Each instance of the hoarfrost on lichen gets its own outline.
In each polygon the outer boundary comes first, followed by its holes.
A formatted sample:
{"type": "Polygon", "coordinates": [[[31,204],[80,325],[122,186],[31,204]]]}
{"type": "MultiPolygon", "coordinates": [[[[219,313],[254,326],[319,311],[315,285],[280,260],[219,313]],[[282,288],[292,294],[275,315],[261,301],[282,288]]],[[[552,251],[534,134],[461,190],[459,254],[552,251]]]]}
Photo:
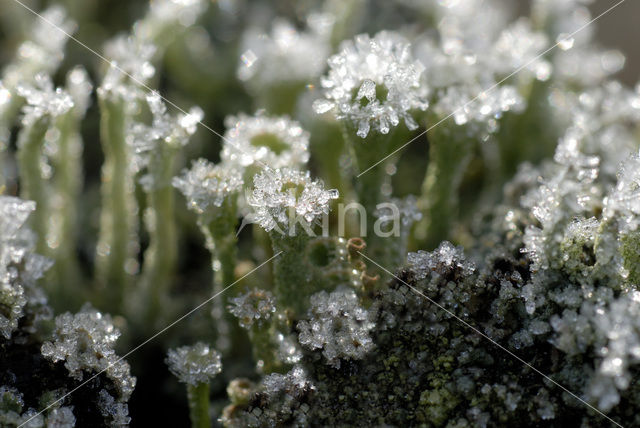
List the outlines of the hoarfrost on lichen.
{"type": "Polygon", "coordinates": [[[408,254],[407,259],[407,267],[414,273],[416,281],[420,281],[429,277],[433,277],[437,278],[440,272],[450,269],[460,270],[465,275],[469,275],[475,271],[475,265],[471,262],[467,260],[461,247],[454,247],[449,241],[444,241],[433,252],[429,252],[421,250],[417,252],[408,254]]]}
{"type": "Polygon", "coordinates": [[[295,234],[296,223],[290,224],[293,219],[301,219],[303,228],[313,224],[323,215],[328,214],[330,201],[339,197],[337,189],[325,190],[323,182],[319,180],[312,180],[309,172],[303,172],[285,168],[281,169],[267,169],[254,176],[254,189],[247,197],[247,202],[253,211],[247,216],[250,221],[257,223],[267,231],[276,229],[295,234]]]}
{"type": "Polygon", "coordinates": [[[185,169],[180,176],[174,177],[172,182],[174,187],[178,189],[186,198],[189,209],[190,209],[201,215],[209,216],[217,208],[221,207],[225,199],[231,195],[239,193],[243,185],[242,176],[238,170],[227,163],[218,164],[216,165],[205,159],[199,159],[192,162],[191,169],[185,169]]]}
{"type": "Polygon", "coordinates": [[[297,31],[293,25],[284,19],[276,19],[269,35],[251,28],[245,35],[241,49],[242,53],[237,71],[238,78],[249,83],[253,89],[264,89],[265,87],[296,83],[300,84],[311,83],[323,72],[330,51],[329,38],[332,21],[332,17],[320,14],[312,14],[307,20],[308,27],[307,31],[297,31]]]}
{"type": "Polygon", "coordinates": [[[229,311],[238,318],[240,325],[244,328],[249,329],[256,323],[260,325],[267,321],[269,321],[276,311],[276,300],[272,293],[268,291],[257,288],[238,297],[230,299],[229,311]]]}
{"type": "MultiPolygon", "coordinates": [[[[193,107],[186,113],[180,113],[175,117],[168,114],[167,109],[160,95],[155,91],[146,95],[145,99],[153,118],[150,126],[139,122],[133,123],[126,141],[133,149],[133,160],[135,171],[148,167],[152,157],[163,149],[158,146],[166,144],[174,150],[187,145],[191,136],[197,131],[197,124],[201,122],[204,112],[198,107],[193,107]]],[[[168,184],[155,182],[153,171],[150,171],[141,178],[142,184],[146,187],[158,186],[168,184]]]]}
{"type": "Polygon", "coordinates": [[[367,353],[373,349],[374,345],[369,333],[375,326],[371,320],[366,309],[360,306],[358,298],[354,291],[346,288],[341,288],[330,293],[323,291],[310,296],[310,307],[307,320],[300,321],[296,326],[299,332],[298,339],[302,346],[312,350],[322,349],[322,354],[330,365],[339,368],[341,359],[362,359],[367,353]]]}
{"type": "Polygon", "coordinates": [[[640,220],[640,153],[631,156],[627,161],[623,163],[619,171],[617,184],[613,190],[608,196],[605,203],[604,215],[605,219],[619,219],[621,233],[637,231],[640,220]]]}
{"type": "Polygon", "coordinates": [[[41,73],[35,76],[33,84],[19,84],[17,88],[17,93],[26,100],[27,104],[23,109],[24,112],[23,125],[28,126],[44,116],[57,117],[62,115],[71,109],[74,105],[72,98],[67,92],[60,88],[54,88],[53,83],[49,75],[41,73]]]}
{"type": "Polygon", "coordinates": [[[303,129],[299,123],[285,116],[281,117],[270,117],[259,111],[254,117],[243,114],[226,117],[225,122],[227,130],[223,137],[222,160],[243,169],[252,166],[276,168],[288,167],[293,168],[301,168],[306,164],[309,158],[309,133],[303,129]]]}
{"type": "Polygon", "coordinates": [[[104,389],[99,392],[98,402],[98,406],[103,417],[108,419],[109,423],[109,426],[116,428],[117,427],[128,426],[131,420],[128,409],[128,404],[118,401],[105,390],[104,389]]]}
{"type": "Polygon", "coordinates": [[[57,316],[55,320],[55,327],[52,340],[44,342],[41,348],[42,355],[53,362],[64,361],[64,365],[72,377],[80,381],[87,375],[91,375],[95,372],[104,372],[114,383],[124,401],[126,401],[133,391],[136,381],[130,374],[129,364],[117,356],[113,348],[116,341],[120,335],[120,331],[114,326],[110,316],[101,313],[86,304],[81,311],[76,314],[66,313],[57,316]]]}
{"type": "Polygon", "coordinates": [[[169,350],[167,354],[166,362],[171,372],[177,377],[179,381],[190,385],[195,386],[201,383],[207,383],[222,370],[222,366],[220,354],[215,350],[204,343],[199,342],[192,346],[186,346],[175,349],[169,350]]]}
{"type": "Polygon", "coordinates": [[[35,288],[35,283],[51,265],[51,261],[42,256],[33,253],[35,245],[35,236],[25,225],[29,216],[36,208],[35,203],[14,197],[0,195],[0,302],[4,309],[0,315],[0,334],[8,339],[18,326],[18,322],[23,313],[23,309],[30,299],[40,299],[35,288]]]}
{"type": "Polygon", "coordinates": [[[60,407],[53,409],[48,413],[46,427],[49,428],[72,428],[76,426],[76,419],[73,413],[73,407],[60,407]]]}
{"type": "Polygon", "coordinates": [[[339,120],[345,120],[357,129],[357,135],[362,138],[366,137],[372,128],[376,132],[386,134],[402,120],[410,130],[416,129],[418,125],[412,116],[412,110],[424,110],[428,107],[426,86],[420,80],[425,67],[412,57],[410,43],[398,33],[383,31],[372,38],[365,34],[358,35],[353,41],[347,41],[342,44],[340,53],[329,58],[329,72],[321,81],[325,96],[314,103],[314,110],[320,114],[332,111],[339,120]]]}
{"type": "Polygon", "coordinates": [[[204,0],[161,0],[159,1],[154,1],[150,3],[150,16],[144,20],[140,22],[140,26],[136,27],[136,33],[142,37],[149,37],[152,33],[151,28],[147,28],[155,25],[157,28],[162,23],[176,22],[185,27],[189,27],[193,25],[197,19],[207,8],[207,2],[204,0]]]}

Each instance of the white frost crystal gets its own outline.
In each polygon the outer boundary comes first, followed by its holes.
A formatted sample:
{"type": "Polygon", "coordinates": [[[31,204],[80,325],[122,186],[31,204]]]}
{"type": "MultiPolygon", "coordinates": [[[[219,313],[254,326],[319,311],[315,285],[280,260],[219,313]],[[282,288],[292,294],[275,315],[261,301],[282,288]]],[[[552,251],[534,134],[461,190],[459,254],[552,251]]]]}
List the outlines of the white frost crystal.
{"type": "Polygon", "coordinates": [[[309,27],[307,31],[297,31],[293,25],[287,21],[280,19],[274,21],[270,34],[266,34],[252,29],[245,34],[242,49],[242,53],[237,72],[238,78],[249,83],[252,88],[259,89],[280,84],[303,83],[311,83],[321,74],[325,66],[327,58],[330,52],[329,38],[332,22],[332,18],[326,15],[316,14],[310,16],[307,21],[309,27]]]}
{"type": "Polygon", "coordinates": [[[218,164],[214,164],[203,158],[193,161],[191,169],[185,169],[180,176],[174,177],[173,184],[185,197],[189,208],[200,215],[209,214],[217,208],[221,207],[225,199],[231,195],[240,192],[243,185],[242,176],[236,168],[231,167],[226,163],[218,164]]]}
{"type": "Polygon", "coordinates": [[[290,221],[301,218],[303,222],[302,227],[311,225],[323,215],[328,214],[330,201],[339,197],[337,189],[325,190],[323,182],[319,180],[312,180],[309,172],[302,172],[285,168],[275,170],[267,169],[254,176],[254,188],[247,198],[247,203],[254,211],[248,215],[250,220],[258,224],[267,231],[281,228],[291,233],[295,233],[295,223],[290,225],[290,221]]]}
{"type": "Polygon", "coordinates": [[[76,419],[73,413],[73,407],[61,407],[52,409],[47,416],[47,428],[71,428],[75,427],[76,423],[76,419]]]}
{"type": "Polygon", "coordinates": [[[35,236],[25,225],[28,217],[35,209],[35,203],[13,197],[0,195],[0,304],[4,309],[0,315],[0,334],[8,339],[18,326],[18,321],[23,314],[23,307],[27,305],[36,282],[52,264],[47,258],[32,253],[35,246],[35,236]]]}
{"type": "Polygon", "coordinates": [[[386,135],[392,127],[398,126],[401,118],[410,130],[418,128],[411,114],[412,110],[424,110],[428,107],[426,86],[421,81],[421,76],[424,70],[423,64],[413,58],[409,42],[397,33],[382,31],[372,38],[365,34],[359,35],[352,41],[347,41],[342,44],[340,53],[329,58],[328,62],[330,70],[321,80],[325,98],[317,100],[314,104],[314,108],[319,115],[332,110],[338,119],[347,121],[357,128],[357,135],[364,139],[372,129],[386,135]]]}
{"type": "MultiPolygon", "coordinates": [[[[177,149],[186,145],[192,135],[196,132],[198,123],[202,120],[204,113],[199,107],[193,107],[186,113],[180,113],[175,117],[168,114],[167,109],[160,95],[155,91],[146,95],[145,99],[153,118],[150,126],[137,122],[133,123],[126,142],[133,148],[135,169],[139,170],[148,167],[152,157],[162,148],[158,146],[165,144],[172,148],[177,149]]],[[[140,180],[146,186],[152,186],[156,184],[167,184],[165,183],[154,183],[152,170],[140,180]]]]}
{"type": "Polygon", "coordinates": [[[276,300],[272,293],[268,291],[257,288],[238,297],[230,299],[229,311],[238,318],[240,325],[244,328],[249,329],[254,323],[261,324],[270,319],[276,311],[276,300]]]}
{"type": "Polygon", "coordinates": [[[128,399],[135,387],[136,379],[130,375],[129,364],[117,356],[113,348],[116,341],[120,335],[120,331],[114,326],[110,316],[101,313],[89,306],[84,306],[78,314],[65,313],[56,317],[55,322],[56,327],[51,341],[45,341],[41,348],[42,355],[54,362],[62,361],[72,377],[81,381],[85,375],[92,375],[96,372],[104,371],[109,379],[113,381],[124,401],[128,399]]]}
{"type": "Polygon", "coordinates": [[[243,169],[253,165],[260,167],[281,168],[286,167],[299,168],[304,166],[309,158],[309,133],[303,129],[299,123],[286,117],[269,117],[259,111],[254,117],[243,114],[226,117],[225,122],[227,130],[224,135],[221,156],[222,160],[243,169]]]}
{"type": "Polygon", "coordinates": [[[186,346],[175,349],[169,350],[167,354],[166,362],[171,372],[178,378],[180,382],[195,386],[201,383],[207,383],[222,370],[221,358],[219,353],[204,343],[199,342],[192,346],[186,346]]]}
{"type": "Polygon", "coordinates": [[[104,389],[99,392],[98,405],[102,416],[109,419],[109,425],[114,428],[117,427],[128,426],[131,420],[128,411],[128,406],[126,403],[118,401],[105,390],[104,389]]]}
{"type": "Polygon", "coordinates": [[[616,186],[606,199],[605,204],[604,215],[605,219],[619,219],[621,226],[621,232],[626,232],[637,231],[640,220],[640,153],[633,155],[621,166],[616,186]]]}
{"type": "Polygon", "coordinates": [[[297,325],[299,333],[298,340],[305,347],[312,350],[321,349],[327,363],[337,368],[340,368],[340,359],[361,359],[375,346],[369,334],[375,324],[370,320],[367,310],[361,307],[357,296],[353,290],[341,288],[331,293],[323,291],[310,296],[310,307],[307,320],[300,321],[297,325]]]}
{"type": "Polygon", "coordinates": [[[44,116],[57,117],[64,114],[70,110],[74,105],[72,98],[68,93],[60,88],[54,88],[53,84],[49,75],[45,74],[39,74],[35,76],[34,84],[22,84],[18,85],[17,90],[18,94],[26,100],[27,104],[24,108],[24,114],[23,123],[26,127],[44,116]]]}

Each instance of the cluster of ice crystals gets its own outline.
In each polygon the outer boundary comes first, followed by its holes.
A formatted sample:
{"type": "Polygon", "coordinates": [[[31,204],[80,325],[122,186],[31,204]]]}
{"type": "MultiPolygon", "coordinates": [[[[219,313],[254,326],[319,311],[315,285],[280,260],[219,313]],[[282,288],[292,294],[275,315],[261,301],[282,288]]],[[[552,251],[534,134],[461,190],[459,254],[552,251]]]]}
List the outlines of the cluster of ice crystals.
{"type": "Polygon", "coordinates": [[[69,111],[74,105],[73,100],[67,92],[60,88],[54,88],[53,84],[49,75],[41,73],[35,76],[33,84],[19,84],[17,87],[17,93],[26,100],[27,104],[24,108],[24,112],[23,125],[28,126],[44,116],[56,117],[62,115],[69,111]]]}
{"type": "Polygon", "coordinates": [[[309,83],[315,80],[323,71],[330,51],[329,38],[332,22],[332,18],[326,15],[314,14],[307,19],[308,31],[298,31],[290,22],[280,19],[274,21],[270,35],[251,28],[245,35],[237,74],[239,79],[248,82],[252,88],[261,89],[265,87],[294,83],[309,83]],[[313,51],[313,55],[308,54],[313,51]]]}
{"type": "Polygon", "coordinates": [[[201,383],[207,383],[222,370],[221,356],[218,352],[201,341],[192,346],[186,346],[175,349],[169,350],[167,354],[166,362],[171,372],[182,382],[190,385],[195,386],[201,383]]]}
{"type": "Polygon", "coordinates": [[[69,407],[61,407],[59,408],[55,408],[50,411],[47,417],[47,428],[72,428],[76,426],[76,419],[73,413],[73,408],[69,407]]]}
{"type": "Polygon", "coordinates": [[[254,187],[252,193],[247,196],[247,202],[253,211],[247,216],[250,221],[257,223],[267,231],[282,230],[295,234],[296,223],[290,224],[292,220],[302,220],[301,227],[310,226],[323,215],[328,214],[330,201],[339,197],[337,189],[325,190],[323,182],[319,180],[312,180],[308,171],[304,172],[284,168],[282,169],[267,169],[254,176],[254,187]]]}
{"type": "Polygon", "coordinates": [[[147,83],[155,74],[155,68],[151,62],[156,50],[153,44],[146,43],[133,37],[120,36],[108,42],[105,48],[105,54],[110,62],[110,66],[98,91],[101,96],[114,96],[121,97],[130,102],[139,99],[141,95],[141,91],[138,85],[147,83]]]}
{"type": "Polygon", "coordinates": [[[76,314],[66,313],[57,316],[55,320],[55,327],[52,340],[44,342],[41,348],[41,352],[44,357],[54,362],[62,361],[72,377],[81,381],[85,375],[91,375],[95,372],[104,372],[113,381],[121,396],[122,401],[126,401],[134,390],[136,379],[130,375],[130,371],[128,363],[117,356],[113,348],[116,341],[120,335],[120,331],[114,326],[110,316],[101,313],[89,306],[84,306],[81,311],[76,314]]]}
{"type": "Polygon", "coordinates": [[[286,374],[274,373],[267,376],[263,379],[262,384],[267,395],[274,396],[286,390],[291,390],[297,388],[305,388],[310,384],[305,370],[300,366],[295,366],[286,374]]]}
{"type": "Polygon", "coordinates": [[[424,110],[428,107],[426,86],[421,81],[421,76],[424,70],[423,64],[413,58],[409,42],[397,33],[382,31],[372,38],[365,34],[358,35],[353,41],[343,42],[340,53],[328,58],[329,72],[320,82],[325,90],[323,98],[314,102],[314,108],[317,113],[322,114],[332,110],[338,119],[347,121],[357,128],[357,135],[364,139],[372,129],[385,135],[403,119],[407,127],[412,130],[418,127],[411,114],[411,110],[424,110]]]}
{"type": "Polygon", "coordinates": [[[227,130],[223,137],[222,160],[243,169],[253,165],[261,167],[280,168],[286,167],[297,168],[303,167],[309,159],[309,133],[303,129],[299,123],[286,117],[270,117],[259,111],[254,117],[243,114],[226,117],[225,122],[227,130]]]}
{"type": "Polygon", "coordinates": [[[243,185],[243,181],[242,176],[236,168],[230,167],[228,163],[224,163],[216,165],[205,159],[200,159],[193,161],[191,168],[183,170],[182,175],[173,178],[173,185],[186,197],[189,209],[190,209],[201,215],[210,213],[217,208],[221,207],[225,199],[231,195],[239,193],[243,185]]]}
{"type": "Polygon", "coordinates": [[[430,277],[433,278],[438,276],[438,272],[454,269],[459,270],[465,275],[469,275],[475,271],[475,265],[471,262],[466,260],[462,247],[456,247],[447,241],[443,241],[433,252],[429,252],[421,250],[407,255],[407,267],[414,273],[416,281],[420,281],[430,277]]]}
{"type": "Polygon", "coordinates": [[[602,359],[599,365],[595,377],[590,380],[589,393],[591,397],[598,400],[598,407],[606,412],[620,402],[619,390],[626,390],[634,379],[628,369],[631,365],[640,363],[640,292],[634,290],[611,302],[610,307],[603,309],[597,309],[593,318],[596,333],[607,341],[599,348],[602,359]]]}
{"type": "Polygon", "coordinates": [[[109,420],[109,426],[116,427],[128,426],[131,420],[129,416],[128,406],[126,403],[118,401],[105,390],[104,389],[100,391],[98,399],[98,405],[102,416],[109,420]]]}
{"type": "Polygon", "coordinates": [[[311,350],[322,349],[322,354],[330,365],[339,368],[341,359],[361,359],[374,348],[374,344],[369,334],[375,325],[370,319],[368,311],[360,306],[358,297],[352,289],[340,288],[330,293],[323,291],[310,296],[310,307],[307,320],[300,321],[296,326],[299,332],[298,339],[303,346],[311,350]]]}
{"type": "Polygon", "coordinates": [[[604,218],[608,219],[618,219],[622,233],[637,231],[640,220],[640,153],[631,156],[621,167],[618,176],[618,181],[612,192],[610,192],[605,202],[604,218]]]}
{"type": "Polygon", "coordinates": [[[18,322],[23,313],[24,306],[28,303],[29,299],[36,297],[33,291],[36,282],[51,265],[51,261],[42,256],[32,253],[35,246],[35,236],[25,225],[29,216],[35,209],[35,203],[13,197],[0,195],[0,305],[4,308],[0,316],[0,334],[8,339],[18,326],[18,322]]]}
{"type": "Polygon", "coordinates": [[[254,323],[261,325],[262,323],[270,320],[276,310],[276,300],[272,293],[268,291],[257,288],[238,297],[230,299],[229,311],[238,318],[240,325],[244,328],[248,329],[252,327],[254,323]]]}
{"type": "MultiPolygon", "coordinates": [[[[160,150],[159,145],[166,144],[173,148],[178,148],[184,146],[189,142],[189,138],[196,132],[198,123],[202,120],[204,113],[199,107],[194,107],[187,113],[181,113],[174,117],[167,113],[167,109],[160,95],[155,91],[148,94],[145,99],[153,117],[151,127],[139,122],[132,124],[130,133],[127,137],[127,143],[133,148],[135,169],[139,170],[149,166],[151,158],[160,150]]],[[[154,183],[153,170],[141,178],[141,182],[146,186],[163,185],[167,183],[154,183]]]]}

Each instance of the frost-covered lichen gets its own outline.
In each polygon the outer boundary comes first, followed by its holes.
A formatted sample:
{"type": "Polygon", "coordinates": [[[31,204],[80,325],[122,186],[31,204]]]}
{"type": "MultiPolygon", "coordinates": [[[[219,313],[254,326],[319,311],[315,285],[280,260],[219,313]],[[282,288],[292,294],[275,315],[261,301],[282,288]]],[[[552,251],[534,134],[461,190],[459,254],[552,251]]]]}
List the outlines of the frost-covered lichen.
{"type": "Polygon", "coordinates": [[[329,58],[329,72],[321,81],[324,91],[324,99],[317,100],[314,104],[315,111],[320,114],[332,111],[338,119],[348,121],[353,129],[357,129],[357,135],[362,138],[366,138],[371,129],[382,134],[386,134],[402,120],[411,131],[418,126],[412,115],[412,110],[424,110],[428,107],[427,96],[427,88],[420,79],[425,67],[412,56],[410,44],[398,33],[384,31],[371,38],[365,34],[357,36],[354,41],[343,42],[340,53],[329,58]]]}
{"type": "Polygon", "coordinates": [[[204,343],[199,342],[192,346],[186,346],[170,350],[167,355],[166,363],[173,374],[182,382],[194,386],[200,383],[207,383],[222,370],[221,358],[219,353],[204,343]]]}
{"type": "Polygon", "coordinates": [[[42,346],[42,355],[53,362],[63,361],[65,367],[73,378],[83,380],[88,373],[97,372],[104,372],[114,383],[120,395],[125,402],[134,390],[136,378],[131,376],[129,364],[117,356],[113,349],[113,345],[120,335],[120,331],[115,327],[109,315],[105,315],[87,305],[78,314],[65,313],[56,317],[55,321],[56,325],[52,340],[44,342],[42,346]]]}
{"type": "Polygon", "coordinates": [[[374,323],[370,321],[368,311],[361,307],[354,290],[340,289],[330,293],[322,292],[312,295],[310,299],[309,320],[300,321],[297,325],[299,333],[298,339],[305,348],[313,350],[320,349],[328,364],[340,368],[340,359],[362,359],[374,346],[369,334],[374,327],[374,323]]]}

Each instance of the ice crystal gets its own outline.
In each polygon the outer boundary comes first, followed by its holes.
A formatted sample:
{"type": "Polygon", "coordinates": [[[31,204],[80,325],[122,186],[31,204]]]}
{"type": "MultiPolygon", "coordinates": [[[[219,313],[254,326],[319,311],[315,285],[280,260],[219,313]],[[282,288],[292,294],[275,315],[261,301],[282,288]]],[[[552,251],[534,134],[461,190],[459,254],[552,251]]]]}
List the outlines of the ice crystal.
{"type": "Polygon", "coordinates": [[[471,262],[466,260],[466,258],[461,247],[455,247],[449,242],[443,241],[434,252],[420,251],[413,253],[409,253],[407,257],[407,265],[412,271],[415,276],[415,281],[421,281],[430,278],[433,280],[438,278],[440,271],[449,269],[458,270],[464,275],[470,275],[475,269],[475,265],[471,262]]]}
{"type": "Polygon", "coordinates": [[[622,164],[618,177],[618,181],[616,186],[606,199],[604,216],[608,219],[618,218],[621,222],[621,232],[637,231],[640,220],[640,154],[635,154],[622,164]]]}
{"type": "Polygon", "coordinates": [[[145,85],[155,74],[155,68],[151,62],[156,50],[154,45],[144,42],[130,36],[120,36],[106,44],[105,53],[110,62],[110,66],[98,91],[101,96],[118,96],[130,102],[141,98],[143,93],[139,85],[145,85]]]}
{"type": "Polygon", "coordinates": [[[247,203],[253,209],[252,213],[248,216],[250,220],[257,223],[268,232],[274,229],[282,230],[295,234],[296,223],[290,224],[290,221],[301,220],[303,227],[311,225],[323,215],[328,214],[330,201],[339,197],[337,189],[325,190],[323,182],[319,180],[312,180],[309,172],[302,172],[285,168],[283,169],[267,169],[254,176],[254,188],[252,192],[247,198],[247,203]]]}
{"type": "Polygon", "coordinates": [[[244,37],[241,60],[237,72],[239,79],[248,82],[252,88],[259,89],[270,86],[295,83],[311,83],[323,72],[330,50],[329,37],[332,21],[331,16],[315,14],[310,16],[307,21],[308,31],[297,31],[293,25],[287,21],[280,19],[275,20],[269,35],[252,29],[244,37]],[[313,51],[313,55],[308,54],[313,51]]]}
{"type": "Polygon", "coordinates": [[[62,115],[71,109],[74,105],[72,98],[67,92],[60,88],[54,88],[53,84],[49,75],[45,74],[37,74],[34,79],[34,84],[21,84],[17,86],[17,91],[20,96],[26,99],[27,104],[24,108],[24,112],[23,125],[28,126],[44,116],[56,117],[62,115]]]}
{"type": "Polygon", "coordinates": [[[89,375],[93,372],[104,372],[114,383],[124,401],[126,401],[135,387],[136,379],[130,375],[128,363],[117,356],[113,348],[115,342],[120,335],[120,331],[114,326],[110,316],[102,314],[89,306],[85,306],[78,314],[65,313],[56,317],[55,322],[56,327],[51,341],[45,341],[41,348],[42,355],[54,362],[63,361],[70,375],[77,380],[82,380],[85,375],[89,375]]]}
{"type": "Polygon", "coordinates": [[[118,401],[105,390],[104,389],[99,392],[97,404],[101,413],[101,415],[109,421],[109,426],[116,427],[128,426],[131,420],[129,416],[128,405],[125,403],[118,401]]]}
{"type": "Polygon", "coordinates": [[[207,383],[222,370],[221,358],[219,353],[204,343],[199,342],[192,346],[186,346],[170,350],[167,355],[166,362],[171,372],[182,382],[194,386],[200,383],[207,383]]]}
{"type": "Polygon", "coordinates": [[[365,34],[359,35],[352,41],[343,42],[340,53],[329,58],[329,72],[321,81],[325,97],[313,103],[315,111],[320,114],[333,111],[338,119],[347,121],[357,129],[357,135],[364,139],[372,129],[386,135],[392,127],[398,126],[401,118],[409,129],[417,129],[417,124],[412,115],[412,110],[424,110],[428,107],[426,86],[420,80],[425,67],[412,57],[410,43],[397,33],[384,31],[371,38],[365,34]]]}
{"type": "Polygon", "coordinates": [[[201,215],[211,215],[211,212],[222,206],[224,200],[233,194],[237,194],[241,189],[243,185],[242,177],[240,173],[236,168],[230,167],[228,163],[224,163],[216,165],[205,159],[200,159],[193,161],[191,168],[183,170],[182,175],[173,178],[173,184],[187,199],[188,207],[192,210],[201,215]]]}
{"type": "Polygon", "coordinates": [[[339,368],[341,359],[361,359],[374,348],[374,344],[369,334],[375,325],[369,318],[368,312],[360,306],[358,298],[353,290],[342,288],[330,293],[323,291],[311,296],[310,300],[309,319],[300,321],[297,326],[299,333],[298,340],[305,347],[312,350],[317,349],[322,349],[322,354],[330,365],[339,368]]]}
{"type": "Polygon", "coordinates": [[[73,408],[69,407],[61,407],[52,409],[47,416],[47,428],[72,428],[76,426],[76,419],[73,413],[73,408]]]}
{"type": "MultiPolygon", "coordinates": [[[[198,123],[202,120],[204,113],[199,107],[192,107],[188,113],[181,113],[174,117],[167,113],[167,109],[160,95],[155,91],[146,95],[145,99],[153,117],[151,127],[138,122],[132,124],[130,133],[127,137],[127,142],[133,149],[134,156],[133,160],[136,170],[148,167],[152,156],[162,149],[158,145],[166,144],[175,149],[185,146],[189,142],[189,138],[196,132],[198,123]]],[[[152,187],[156,185],[166,183],[154,183],[154,171],[150,171],[140,179],[145,187],[152,187]]]]}
{"type": "Polygon", "coordinates": [[[238,297],[230,299],[229,311],[240,320],[239,322],[242,327],[248,329],[255,323],[260,324],[271,319],[276,310],[276,303],[274,295],[268,291],[257,288],[238,297]]]}
{"type": "Polygon", "coordinates": [[[35,245],[35,236],[25,225],[29,216],[35,209],[35,203],[13,197],[0,195],[0,301],[4,309],[0,315],[0,332],[7,340],[18,326],[18,322],[23,314],[23,309],[30,299],[38,299],[38,292],[34,288],[36,282],[52,264],[48,259],[33,253],[35,245]]]}
{"type": "Polygon", "coordinates": [[[260,167],[281,168],[285,167],[300,168],[306,164],[309,158],[308,146],[309,142],[309,133],[303,129],[299,123],[286,117],[270,117],[259,111],[254,117],[243,114],[236,116],[230,116],[225,119],[227,130],[224,135],[221,159],[241,168],[245,168],[254,165],[260,167]]]}

